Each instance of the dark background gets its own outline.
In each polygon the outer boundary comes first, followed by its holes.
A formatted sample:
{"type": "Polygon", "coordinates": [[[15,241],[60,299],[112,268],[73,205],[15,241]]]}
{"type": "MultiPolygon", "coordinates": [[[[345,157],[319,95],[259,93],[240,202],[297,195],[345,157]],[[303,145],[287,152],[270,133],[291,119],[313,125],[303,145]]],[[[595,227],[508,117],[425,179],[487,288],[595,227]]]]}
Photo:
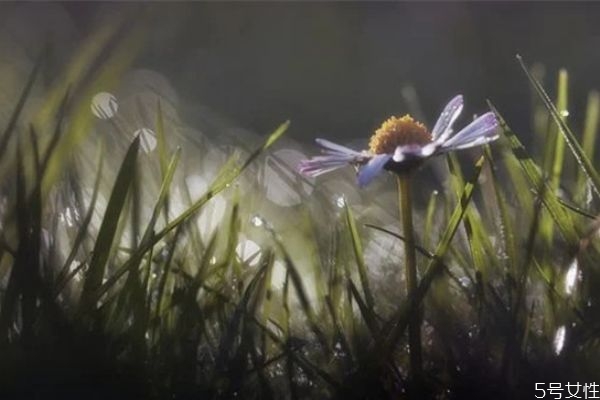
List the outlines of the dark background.
{"type": "Polygon", "coordinates": [[[600,87],[600,4],[565,2],[358,3],[293,3],[283,2],[187,3],[100,3],[68,2],[59,5],[70,18],[78,35],[84,35],[95,27],[101,16],[141,9],[151,10],[151,27],[144,53],[137,60],[137,66],[156,70],[168,78],[181,98],[189,104],[201,103],[231,118],[245,128],[264,134],[285,119],[292,119],[292,136],[309,139],[319,134],[339,138],[368,136],[386,116],[410,111],[400,92],[408,84],[415,88],[424,113],[430,125],[447,100],[458,92],[466,95],[466,114],[484,112],[486,98],[490,98],[518,131],[525,132],[529,129],[531,94],[529,85],[515,58],[519,52],[529,65],[539,63],[545,65],[547,89],[553,93],[558,69],[564,66],[570,72],[571,96],[571,123],[576,127],[581,125],[588,91],[600,87]]]}

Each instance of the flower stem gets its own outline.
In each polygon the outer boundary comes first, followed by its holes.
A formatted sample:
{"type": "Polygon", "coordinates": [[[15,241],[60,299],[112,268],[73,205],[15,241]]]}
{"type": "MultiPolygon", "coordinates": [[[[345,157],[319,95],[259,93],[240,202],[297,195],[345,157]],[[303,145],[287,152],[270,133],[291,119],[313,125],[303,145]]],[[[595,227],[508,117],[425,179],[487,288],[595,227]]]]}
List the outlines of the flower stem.
{"type": "MultiPolygon", "coordinates": [[[[417,285],[417,272],[415,246],[415,241],[412,216],[412,205],[411,176],[409,172],[397,174],[399,202],[399,209],[403,227],[403,234],[405,241],[405,263],[406,275],[407,295],[410,300],[416,293],[417,285]]],[[[411,311],[408,327],[408,337],[410,357],[410,366],[412,377],[417,387],[422,377],[421,337],[421,321],[419,308],[411,311]]]]}

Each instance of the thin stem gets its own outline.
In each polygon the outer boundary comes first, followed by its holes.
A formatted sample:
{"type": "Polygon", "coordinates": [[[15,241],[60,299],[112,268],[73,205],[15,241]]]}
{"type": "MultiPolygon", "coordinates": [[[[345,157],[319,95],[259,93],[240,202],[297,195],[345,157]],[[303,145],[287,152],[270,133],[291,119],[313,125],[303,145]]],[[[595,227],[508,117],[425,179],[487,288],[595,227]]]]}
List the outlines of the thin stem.
{"type": "MultiPolygon", "coordinates": [[[[412,216],[412,203],[411,178],[410,173],[399,173],[397,177],[399,201],[399,209],[403,227],[403,233],[405,240],[405,263],[406,275],[407,295],[409,299],[413,298],[416,292],[418,283],[417,273],[414,230],[412,216]]],[[[419,309],[415,309],[411,313],[409,320],[408,329],[411,373],[416,384],[418,385],[422,375],[421,336],[421,321],[419,309]]]]}

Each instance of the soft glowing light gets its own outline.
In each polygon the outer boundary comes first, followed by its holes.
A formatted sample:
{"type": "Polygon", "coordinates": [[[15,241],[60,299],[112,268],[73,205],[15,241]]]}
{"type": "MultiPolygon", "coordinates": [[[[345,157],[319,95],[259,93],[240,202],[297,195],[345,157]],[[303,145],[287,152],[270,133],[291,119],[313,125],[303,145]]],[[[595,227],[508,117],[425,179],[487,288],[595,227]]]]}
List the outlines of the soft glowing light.
{"type": "Polygon", "coordinates": [[[560,115],[563,117],[568,117],[569,115],[569,111],[567,110],[562,110],[561,112],[560,110],[560,115]]]}
{"type": "Polygon", "coordinates": [[[577,280],[578,275],[579,271],[577,258],[575,258],[570,265],[565,277],[565,291],[567,295],[573,294],[577,280]]]}
{"type": "Polygon", "coordinates": [[[67,207],[59,214],[59,218],[61,222],[65,223],[68,227],[72,227],[75,226],[75,222],[79,220],[80,217],[78,212],[75,208],[67,207]]]}
{"type": "Polygon", "coordinates": [[[258,227],[262,227],[264,224],[264,220],[260,216],[256,215],[252,217],[250,221],[253,226],[258,227]]]}
{"type": "Polygon", "coordinates": [[[344,208],[346,204],[345,196],[341,195],[336,198],[335,203],[338,208],[344,208]]]}
{"type": "Polygon", "coordinates": [[[186,176],[185,181],[188,191],[192,200],[197,199],[206,192],[208,188],[208,184],[206,180],[200,175],[193,174],[186,176]]]}
{"type": "Polygon", "coordinates": [[[250,266],[253,267],[257,265],[259,261],[259,253],[261,249],[259,245],[255,242],[247,239],[239,242],[236,248],[236,253],[240,260],[246,263],[250,266]]]}
{"type": "Polygon", "coordinates": [[[142,148],[145,153],[150,153],[155,149],[157,145],[157,141],[155,132],[150,129],[146,128],[142,128],[134,132],[134,136],[140,136],[140,144],[142,148]]]}
{"type": "Polygon", "coordinates": [[[566,327],[564,326],[560,326],[556,331],[553,343],[554,351],[556,355],[559,355],[562,351],[564,347],[566,336],[566,327]]]}
{"type": "Polygon", "coordinates": [[[276,260],[273,265],[272,270],[271,285],[276,288],[281,289],[283,288],[285,281],[287,270],[284,262],[280,260],[276,260]]]}
{"type": "Polygon", "coordinates": [[[92,98],[91,107],[91,111],[96,117],[100,119],[107,120],[113,118],[116,114],[118,110],[118,105],[116,97],[112,94],[107,92],[99,92],[92,98]]]}
{"type": "Polygon", "coordinates": [[[267,198],[274,203],[280,206],[286,207],[299,205],[303,198],[311,194],[313,190],[312,185],[303,179],[299,179],[295,171],[295,166],[303,159],[307,157],[304,154],[296,150],[290,149],[282,149],[274,152],[272,156],[267,156],[264,175],[264,185],[267,198]]]}
{"type": "Polygon", "coordinates": [[[218,228],[226,214],[228,203],[222,196],[217,196],[201,210],[201,213],[197,219],[197,225],[200,231],[201,236],[206,239],[210,237],[218,228]]]}

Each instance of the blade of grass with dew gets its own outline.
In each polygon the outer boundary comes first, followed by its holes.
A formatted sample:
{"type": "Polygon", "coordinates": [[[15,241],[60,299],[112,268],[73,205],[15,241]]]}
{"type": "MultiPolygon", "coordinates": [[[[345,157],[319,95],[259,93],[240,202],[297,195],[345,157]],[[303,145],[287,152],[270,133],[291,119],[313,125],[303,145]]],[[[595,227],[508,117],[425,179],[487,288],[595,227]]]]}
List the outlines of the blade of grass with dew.
{"type": "MultiPolygon", "coordinates": [[[[473,210],[473,206],[466,211],[463,223],[465,228],[465,232],[471,255],[476,271],[480,272],[487,276],[488,263],[486,261],[484,256],[485,248],[490,246],[483,246],[484,238],[489,240],[489,236],[480,234],[480,219],[473,210]]],[[[451,185],[457,200],[459,199],[464,187],[464,176],[457,158],[455,154],[450,154],[447,158],[448,166],[451,176],[451,185]]],[[[460,261],[459,265],[463,267],[467,276],[472,276],[466,269],[466,263],[460,261]]]]}
{"type": "MultiPolygon", "coordinates": [[[[533,91],[530,92],[531,126],[533,133],[533,148],[540,149],[543,154],[535,154],[535,156],[544,157],[546,152],[546,148],[549,147],[553,148],[551,137],[549,135],[550,117],[543,103],[533,91]]],[[[543,64],[539,63],[534,63],[531,68],[531,73],[539,82],[543,82],[546,75],[546,70],[543,64]]]]}
{"type": "Polygon", "coordinates": [[[509,216],[509,207],[497,176],[495,161],[489,146],[486,146],[485,151],[485,155],[488,162],[491,180],[491,186],[493,189],[496,201],[499,218],[501,235],[503,242],[503,246],[506,257],[506,265],[507,270],[511,270],[508,264],[514,263],[517,259],[517,249],[515,235],[513,230],[514,228],[513,224],[509,216]]]}
{"type": "MultiPolygon", "coordinates": [[[[162,267],[160,275],[160,280],[156,289],[157,294],[154,314],[154,318],[157,322],[156,324],[157,328],[168,308],[168,299],[165,295],[168,286],[172,284],[171,272],[172,270],[173,257],[175,253],[175,249],[183,227],[181,224],[177,229],[167,245],[167,255],[162,267]]],[[[196,296],[201,282],[197,282],[197,286],[193,289],[196,296]]],[[[152,296],[151,291],[147,295],[152,296]]]]}
{"type": "Polygon", "coordinates": [[[590,160],[584,152],[574,135],[566,123],[561,118],[560,114],[541,85],[530,73],[521,56],[516,56],[521,66],[535,90],[550,113],[555,122],[559,127],[562,135],[574,156],[578,164],[586,174],[590,181],[595,194],[600,195],[600,177],[590,160]]]}
{"type": "Polygon", "coordinates": [[[140,244],[134,255],[114,272],[99,289],[95,295],[97,300],[107,291],[126,273],[136,265],[132,261],[143,256],[149,249],[161,240],[174,229],[186,221],[198,211],[211,199],[235,181],[247,167],[285,133],[289,125],[289,120],[276,129],[259,148],[252,153],[240,168],[234,165],[234,160],[232,159],[223,167],[207,192],[191,206],[183,212],[160,231],[152,236],[147,242],[140,244]]]}
{"type": "Polygon", "coordinates": [[[365,266],[363,251],[361,242],[353,215],[346,201],[344,203],[344,209],[348,231],[350,235],[353,250],[361,284],[365,298],[366,305],[370,315],[368,317],[369,320],[374,320],[372,313],[374,308],[374,299],[369,285],[366,264],[365,266]]]}
{"type": "Polygon", "coordinates": [[[423,233],[423,245],[426,249],[432,242],[434,233],[433,228],[434,224],[433,224],[436,213],[437,208],[436,207],[439,194],[438,190],[434,190],[431,194],[428,202],[423,233]]]}
{"type": "MultiPolygon", "coordinates": [[[[164,123],[164,116],[162,111],[162,107],[160,99],[157,102],[156,129],[157,145],[158,155],[160,166],[161,173],[163,178],[166,176],[169,164],[168,149],[166,138],[164,123]]],[[[168,197],[165,201],[164,212],[165,219],[165,223],[168,223],[169,205],[168,197]]]]}
{"type": "Polygon", "coordinates": [[[564,206],[567,209],[579,215],[589,219],[596,219],[597,215],[592,214],[589,212],[565,200],[559,198],[559,200],[560,204],[564,206]]]}
{"type": "Polygon", "coordinates": [[[543,204],[550,214],[557,225],[561,233],[569,245],[574,245],[577,241],[578,236],[571,217],[567,214],[553,193],[548,193],[548,185],[541,175],[538,167],[526,152],[525,148],[500,114],[490,101],[489,106],[496,116],[505,135],[509,141],[511,150],[514,154],[519,162],[530,184],[530,188],[537,190],[544,188],[544,195],[542,199],[543,204]]]}
{"type": "Polygon", "coordinates": [[[134,175],[140,141],[139,135],[133,141],[128,150],[119,170],[99,231],[88,270],[85,277],[84,284],[81,296],[81,307],[86,311],[90,311],[94,309],[96,303],[94,293],[101,287],[103,279],[105,275],[106,266],[114,239],[118,224],[134,175]]]}
{"type": "MultiPolygon", "coordinates": [[[[505,137],[501,137],[499,141],[504,142],[509,149],[508,151],[503,151],[501,157],[502,165],[508,173],[508,183],[510,183],[511,187],[507,187],[506,192],[507,196],[511,196],[512,201],[520,205],[519,207],[526,213],[529,213],[532,208],[534,201],[534,197],[530,187],[530,181],[527,174],[523,168],[519,159],[512,150],[513,144],[505,137]]],[[[532,215],[525,214],[525,218],[530,218],[532,215]]],[[[531,162],[534,167],[536,167],[535,163],[531,162]]]]}

